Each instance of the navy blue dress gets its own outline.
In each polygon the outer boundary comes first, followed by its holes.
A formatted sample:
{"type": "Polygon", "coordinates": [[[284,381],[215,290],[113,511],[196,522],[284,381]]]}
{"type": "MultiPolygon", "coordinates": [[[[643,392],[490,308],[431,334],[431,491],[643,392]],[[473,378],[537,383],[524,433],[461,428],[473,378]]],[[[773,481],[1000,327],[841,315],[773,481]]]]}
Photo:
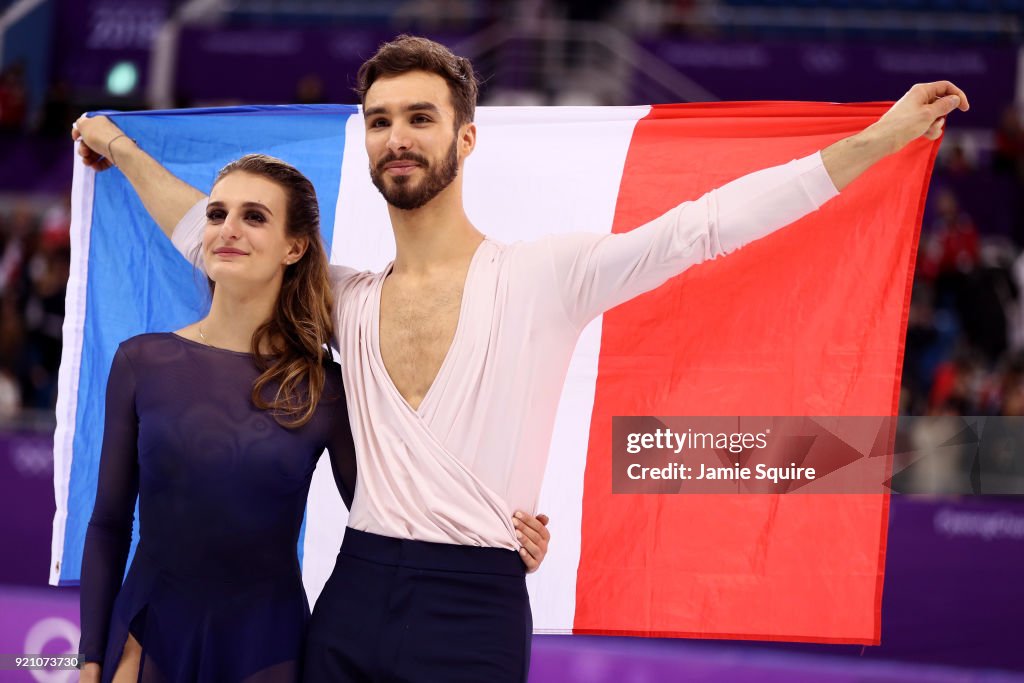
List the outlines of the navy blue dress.
{"type": "Polygon", "coordinates": [[[96,501],[85,541],[81,583],[82,660],[102,663],[102,681],[112,679],[129,632],[140,642],[143,651],[139,682],[273,683],[298,681],[309,608],[301,580],[296,548],[314,466],[325,448],[329,450],[335,478],[346,505],[350,504],[357,474],[340,368],[329,362],[323,396],[311,421],[297,429],[282,428],[268,412],[254,407],[250,391],[259,372],[250,354],[209,347],[169,333],[140,335],[121,344],[113,360],[107,388],[105,425],[96,501]],[[126,577],[124,571],[130,546],[136,496],[139,503],[140,542],[126,577]]]}

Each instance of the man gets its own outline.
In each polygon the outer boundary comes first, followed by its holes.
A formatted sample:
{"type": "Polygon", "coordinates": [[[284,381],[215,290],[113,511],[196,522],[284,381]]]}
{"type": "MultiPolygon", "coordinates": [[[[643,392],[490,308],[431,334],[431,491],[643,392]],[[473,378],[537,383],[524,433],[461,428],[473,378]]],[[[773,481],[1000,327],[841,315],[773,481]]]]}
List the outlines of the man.
{"type": "MultiPolygon", "coordinates": [[[[874,125],[809,157],[746,176],[626,234],[564,236],[506,246],[488,239],[472,224],[463,207],[461,170],[476,144],[474,113],[478,86],[470,63],[429,40],[404,36],[386,44],[360,69],[359,80],[371,177],[387,202],[396,242],[396,260],[381,273],[359,273],[339,266],[333,269],[338,347],[346,373],[350,415],[356,440],[360,477],[339,562],[317,603],[307,649],[307,680],[524,680],[529,667],[530,605],[519,577],[512,576],[502,554],[519,546],[519,531],[506,520],[510,509],[534,510],[539,495],[556,409],[572,351],[581,330],[601,312],[655,287],[693,264],[734,250],[817,209],[877,161],[922,135],[937,140],[947,113],[969,106],[963,92],[948,82],[916,85],[874,125]]],[[[184,252],[202,230],[203,196],[161,170],[138,161],[144,154],[104,123],[79,120],[85,162],[100,167],[113,160],[131,180],[149,210],[184,252]]]]}

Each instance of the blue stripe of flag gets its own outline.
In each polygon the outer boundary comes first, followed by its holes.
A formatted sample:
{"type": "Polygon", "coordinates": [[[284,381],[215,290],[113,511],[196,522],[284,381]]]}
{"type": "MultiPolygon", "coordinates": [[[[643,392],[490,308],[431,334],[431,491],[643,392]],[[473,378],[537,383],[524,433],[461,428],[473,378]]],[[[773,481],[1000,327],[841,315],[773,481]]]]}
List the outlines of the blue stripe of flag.
{"type": "MultiPolygon", "coordinates": [[[[106,381],[114,352],[121,341],[141,333],[179,329],[204,315],[209,305],[205,278],[197,275],[150,218],[124,176],[115,169],[97,174],[91,225],[85,319],[66,524],[60,584],[78,584],[85,534],[95,497],[103,425],[106,381]]],[[[242,155],[257,152],[272,155],[296,166],[314,183],[321,206],[321,231],[330,254],[348,119],[358,108],[344,105],[285,105],[122,113],[108,113],[121,129],[176,176],[208,194],[218,169],[242,155]]],[[[135,530],[132,553],[139,537],[135,530]]]]}

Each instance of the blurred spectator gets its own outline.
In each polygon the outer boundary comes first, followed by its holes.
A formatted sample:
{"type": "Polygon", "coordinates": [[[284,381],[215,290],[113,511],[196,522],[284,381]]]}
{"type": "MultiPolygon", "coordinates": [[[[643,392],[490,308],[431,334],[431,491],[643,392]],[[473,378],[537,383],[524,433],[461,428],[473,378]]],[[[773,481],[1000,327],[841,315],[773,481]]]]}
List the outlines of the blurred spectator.
{"type": "Polygon", "coordinates": [[[934,309],[934,289],[931,279],[919,277],[914,280],[909,311],[905,346],[903,372],[903,388],[900,415],[918,415],[926,413],[928,409],[927,399],[937,367],[948,358],[952,350],[956,345],[960,331],[959,321],[950,311],[934,309]]]}
{"type": "Polygon", "coordinates": [[[979,261],[979,244],[978,233],[973,221],[967,213],[961,210],[958,199],[950,189],[941,189],[936,200],[938,215],[933,226],[933,232],[939,245],[938,274],[953,272],[966,273],[972,271],[979,261]]]}
{"type": "Polygon", "coordinates": [[[993,169],[999,173],[1011,174],[1024,182],[1024,126],[1022,126],[1020,112],[1017,107],[1011,105],[1004,110],[995,133],[995,148],[993,156],[993,169]]]}
{"type": "Polygon", "coordinates": [[[1008,359],[1001,381],[1000,391],[997,414],[1004,416],[1024,416],[1024,354],[1017,353],[1008,359]]]}
{"type": "MultiPolygon", "coordinates": [[[[1019,296],[1009,316],[1010,325],[1009,336],[1010,348],[1014,351],[1024,351],[1024,297],[1019,296]]],[[[1018,292],[1024,292],[1024,252],[1018,254],[1011,268],[1011,275],[1018,292]]]]}
{"type": "Polygon", "coordinates": [[[295,103],[304,105],[313,104],[321,104],[325,102],[323,83],[321,78],[313,72],[302,77],[298,82],[296,86],[295,103]]]}
{"type": "Polygon", "coordinates": [[[17,410],[21,405],[21,392],[15,369],[22,344],[22,332],[21,317],[13,296],[0,296],[0,416],[3,416],[5,410],[17,410]]]}
{"type": "Polygon", "coordinates": [[[0,72],[0,133],[19,133],[23,128],[25,120],[27,103],[27,95],[24,77],[24,65],[19,62],[0,72]]]}
{"type": "Polygon", "coordinates": [[[0,421],[7,420],[15,417],[21,409],[20,393],[16,379],[10,369],[5,367],[0,367],[0,421]]]}
{"type": "Polygon", "coordinates": [[[31,243],[35,229],[36,218],[30,206],[24,202],[19,202],[13,210],[5,225],[0,231],[3,235],[2,247],[0,247],[0,297],[15,288],[20,278],[31,249],[31,243]]]}
{"type": "Polygon", "coordinates": [[[51,410],[55,404],[57,376],[61,354],[65,296],[70,264],[70,196],[39,211],[26,202],[17,203],[0,225],[0,413],[21,407],[51,410]]]}
{"type": "Polygon", "coordinates": [[[25,346],[23,355],[22,376],[23,395],[27,406],[42,409],[53,408],[56,400],[56,384],[62,349],[62,328],[65,309],[65,297],[70,261],[70,245],[57,233],[51,233],[40,240],[40,248],[30,264],[31,284],[24,306],[25,346]]]}
{"type": "Polygon", "coordinates": [[[1014,258],[1012,248],[994,240],[990,240],[982,245],[980,260],[964,280],[960,313],[966,338],[971,345],[982,354],[984,361],[991,368],[1009,347],[1008,317],[1014,313],[1019,291],[1011,271],[1014,258]]]}
{"type": "Polygon", "coordinates": [[[70,230],[71,220],[70,216],[71,204],[70,194],[66,194],[62,204],[54,204],[44,211],[40,223],[40,232],[44,245],[70,245],[70,230]]]}
{"type": "Polygon", "coordinates": [[[969,175],[974,171],[974,164],[962,144],[958,143],[952,146],[948,152],[942,157],[943,169],[949,176],[958,177],[969,175]]]}
{"type": "Polygon", "coordinates": [[[978,232],[971,217],[961,210],[957,198],[950,189],[939,189],[935,203],[937,214],[929,233],[925,238],[922,246],[920,275],[935,281],[935,298],[937,307],[962,311],[965,304],[964,298],[967,281],[977,265],[980,253],[978,232]]]}
{"type": "Polygon", "coordinates": [[[58,81],[52,85],[47,95],[39,131],[42,135],[52,137],[67,137],[69,131],[78,114],[72,105],[71,96],[71,89],[68,83],[64,81],[58,81]]]}
{"type": "Polygon", "coordinates": [[[952,358],[941,363],[936,370],[928,402],[928,415],[943,415],[956,414],[967,415],[976,414],[975,405],[972,400],[977,394],[977,387],[982,378],[980,365],[976,356],[969,349],[961,348],[952,358]]]}
{"type": "Polygon", "coordinates": [[[17,388],[17,383],[8,368],[0,368],[0,420],[9,420],[17,415],[22,408],[22,398],[17,388]]]}

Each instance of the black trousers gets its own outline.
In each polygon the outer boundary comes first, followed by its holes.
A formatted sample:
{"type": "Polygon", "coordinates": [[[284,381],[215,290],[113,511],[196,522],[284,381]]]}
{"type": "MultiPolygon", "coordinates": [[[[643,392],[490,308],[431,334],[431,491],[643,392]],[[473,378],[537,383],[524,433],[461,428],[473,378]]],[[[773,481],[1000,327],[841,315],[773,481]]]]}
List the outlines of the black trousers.
{"type": "Polygon", "coordinates": [[[389,682],[450,682],[522,683],[528,676],[532,631],[532,615],[525,584],[525,568],[517,553],[508,550],[411,541],[381,536],[348,528],[333,572],[315,605],[306,642],[303,680],[312,683],[389,682]]]}

